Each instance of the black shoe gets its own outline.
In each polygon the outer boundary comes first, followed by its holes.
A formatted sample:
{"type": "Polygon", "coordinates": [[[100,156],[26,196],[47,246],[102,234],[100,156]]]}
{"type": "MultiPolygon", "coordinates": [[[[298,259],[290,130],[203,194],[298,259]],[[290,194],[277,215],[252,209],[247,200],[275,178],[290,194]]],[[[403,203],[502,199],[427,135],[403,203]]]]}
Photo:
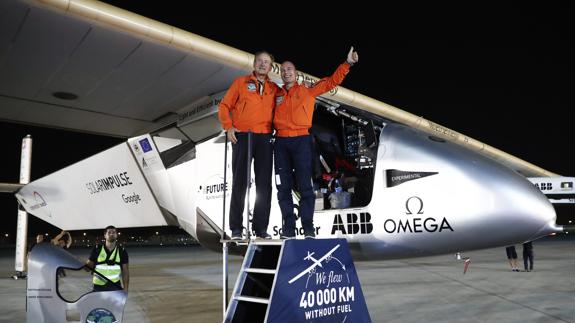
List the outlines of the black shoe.
{"type": "Polygon", "coordinates": [[[305,235],[305,239],[315,239],[315,234],[313,233],[306,233],[305,235]]]}
{"type": "Polygon", "coordinates": [[[262,233],[256,235],[256,239],[263,239],[267,240],[272,239],[271,235],[270,235],[266,232],[262,233]]]}
{"type": "Polygon", "coordinates": [[[241,232],[239,233],[232,233],[231,240],[243,240],[243,237],[241,232]]]}

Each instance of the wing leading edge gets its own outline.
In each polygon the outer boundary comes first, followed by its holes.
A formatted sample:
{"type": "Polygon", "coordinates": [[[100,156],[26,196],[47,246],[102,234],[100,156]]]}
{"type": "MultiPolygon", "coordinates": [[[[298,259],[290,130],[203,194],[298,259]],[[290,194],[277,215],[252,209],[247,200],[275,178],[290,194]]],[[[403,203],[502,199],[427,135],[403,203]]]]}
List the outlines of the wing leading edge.
{"type": "MultiPolygon", "coordinates": [[[[13,107],[2,111],[0,118],[12,121],[32,123],[127,137],[149,132],[175,120],[187,107],[209,95],[226,89],[234,77],[251,69],[253,55],[194,34],[97,1],[59,0],[38,0],[32,5],[18,1],[3,3],[13,14],[7,15],[5,32],[0,34],[0,44],[5,50],[1,58],[5,63],[0,71],[0,97],[2,106],[13,107]],[[83,102],[63,101],[53,96],[58,86],[77,87],[83,102]],[[91,51],[100,48],[113,48],[111,56],[106,58],[106,52],[96,56],[91,51]],[[12,82],[7,81],[17,75],[30,78],[12,82]],[[52,52],[46,53],[33,46],[54,48],[52,52]],[[64,43],[51,44],[55,39],[71,39],[64,43]],[[34,51],[47,58],[31,57],[34,51]],[[48,106],[50,112],[38,113],[48,106]],[[190,75],[197,75],[196,79],[186,79],[190,75]],[[33,71],[44,71],[42,77],[33,71]],[[53,66],[53,70],[46,70],[46,66],[53,66]],[[92,70],[86,70],[87,66],[93,66],[92,70]],[[26,70],[17,70],[24,65],[26,70]]],[[[325,95],[331,99],[384,117],[469,148],[509,166],[526,176],[557,176],[555,174],[448,128],[348,89],[339,86],[334,92],[325,95]]],[[[279,80],[279,67],[276,63],[270,76],[275,80],[279,80]]],[[[302,73],[303,79],[312,81],[318,78],[302,73]]]]}

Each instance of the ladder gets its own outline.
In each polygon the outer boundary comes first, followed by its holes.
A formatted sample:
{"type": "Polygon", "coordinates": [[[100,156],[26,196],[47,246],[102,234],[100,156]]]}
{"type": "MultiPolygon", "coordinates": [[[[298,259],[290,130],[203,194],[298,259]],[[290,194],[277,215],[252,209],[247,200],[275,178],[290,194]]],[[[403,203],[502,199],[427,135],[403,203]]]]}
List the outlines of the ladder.
{"type": "Polygon", "coordinates": [[[249,243],[234,289],[224,320],[224,322],[234,323],[245,322],[264,322],[271,296],[276,274],[277,272],[283,244],[282,240],[254,240],[249,243]]]}

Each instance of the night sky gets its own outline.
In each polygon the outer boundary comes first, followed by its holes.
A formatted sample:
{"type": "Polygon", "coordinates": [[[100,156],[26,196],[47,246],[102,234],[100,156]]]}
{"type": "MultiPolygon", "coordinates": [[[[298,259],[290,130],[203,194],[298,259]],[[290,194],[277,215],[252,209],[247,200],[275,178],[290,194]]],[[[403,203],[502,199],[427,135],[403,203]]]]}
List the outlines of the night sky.
{"type": "MultiPolygon", "coordinates": [[[[351,44],[359,51],[360,62],[353,67],[343,86],[428,119],[509,153],[550,171],[566,176],[575,176],[575,155],[572,150],[574,96],[573,35],[566,11],[561,8],[494,8],[481,12],[475,8],[452,8],[440,14],[428,12],[428,8],[408,8],[404,10],[376,7],[353,8],[353,4],[319,10],[288,8],[273,10],[264,3],[242,3],[250,11],[238,15],[233,7],[226,10],[190,10],[188,2],[156,1],[152,4],[141,1],[104,1],[109,3],[251,53],[264,49],[273,53],[278,61],[291,60],[300,70],[318,77],[330,75],[345,58],[351,44]]],[[[0,123],[0,134],[3,143],[0,182],[14,182],[18,181],[20,145],[21,138],[30,133],[34,136],[33,179],[52,172],[118,143],[120,139],[0,123]]],[[[16,202],[12,196],[4,194],[0,198],[0,208],[2,215],[2,234],[15,230],[16,202]]]]}

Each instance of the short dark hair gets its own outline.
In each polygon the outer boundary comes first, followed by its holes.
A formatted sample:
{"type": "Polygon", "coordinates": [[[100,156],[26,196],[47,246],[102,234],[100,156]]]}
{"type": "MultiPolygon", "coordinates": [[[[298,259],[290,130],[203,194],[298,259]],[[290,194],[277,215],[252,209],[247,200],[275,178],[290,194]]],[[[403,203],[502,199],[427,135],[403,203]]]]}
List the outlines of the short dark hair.
{"type": "Polygon", "coordinates": [[[266,55],[270,56],[271,60],[271,63],[274,63],[275,61],[275,59],[273,55],[269,52],[265,50],[263,50],[256,52],[254,55],[254,64],[257,57],[262,54],[266,54],[266,55]]]}
{"type": "Polygon", "coordinates": [[[110,225],[106,227],[104,231],[106,232],[108,229],[112,229],[117,230],[117,228],[115,226],[111,225],[110,225]]]}

